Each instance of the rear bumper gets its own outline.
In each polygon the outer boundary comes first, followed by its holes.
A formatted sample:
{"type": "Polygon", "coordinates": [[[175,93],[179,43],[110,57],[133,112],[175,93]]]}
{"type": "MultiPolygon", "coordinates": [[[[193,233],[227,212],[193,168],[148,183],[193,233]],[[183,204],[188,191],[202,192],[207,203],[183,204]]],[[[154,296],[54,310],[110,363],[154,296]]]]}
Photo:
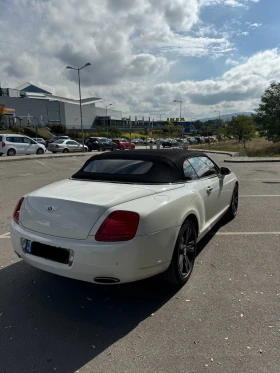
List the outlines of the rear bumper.
{"type": "Polygon", "coordinates": [[[142,236],[137,236],[132,240],[127,242],[113,243],[106,243],[96,242],[92,236],[85,240],[77,240],[48,236],[29,231],[12,222],[11,237],[14,250],[24,261],[37,268],[62,276],[94,283],[96,277],[106,277],[118,279],[120,283],[131,282],[150,277],[165,271],[168,267],[172,258],[174,243],[177,237],[178,229],[174,228],[148,235],[142,236]],[[74,253],[74,259],[72,265],[63,264],[25,253],[21,246],[21,238],[23,238],[44,244],[67,249],[71,249],[74,253]]]}

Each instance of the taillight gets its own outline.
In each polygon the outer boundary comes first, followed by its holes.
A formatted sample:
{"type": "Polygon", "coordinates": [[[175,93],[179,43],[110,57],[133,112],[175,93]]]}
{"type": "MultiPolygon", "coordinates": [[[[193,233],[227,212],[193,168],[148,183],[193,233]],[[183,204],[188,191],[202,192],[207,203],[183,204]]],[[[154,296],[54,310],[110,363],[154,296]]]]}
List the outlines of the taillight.
{"type": "Polygon", "coordinates": [[[19,219],[20,211],[22,204],[24,200],[24,197],[22,197],[17,204],[13,214],[13,219],[18,225],[19,223],[19,219]]]}
{"type": "Polygon", "coordinates": [[[94,141],[95,144],[98,144],[98,141],[94,141]]]}
{"type": "Polygon", "coordinates": [[[4,141],[2,141],[2,147],[6,147],[4,146],[6,145],[4,141]]]}
{"type": "Polygon", "coordinates": [[[96,241],[110,242],[121,241],[129,241],[135,237],[139,222],[139,216],[137,213],[128,211],[114,211],[107,217],[98,230],[95,236],[96,241]]]}
{"type": "Polygon", "coordinates": [[[56,144],[55,148],[59,148],[61,146],[57,145],[56,144]]]}

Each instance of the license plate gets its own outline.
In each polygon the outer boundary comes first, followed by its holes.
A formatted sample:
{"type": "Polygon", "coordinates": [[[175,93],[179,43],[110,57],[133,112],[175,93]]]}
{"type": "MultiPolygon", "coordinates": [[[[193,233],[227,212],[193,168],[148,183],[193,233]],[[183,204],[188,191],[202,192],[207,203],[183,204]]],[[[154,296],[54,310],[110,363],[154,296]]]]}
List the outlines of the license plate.
{"type": "Polygon", "coordinates": [[[31,251],[31,241],[30,240],[26,240],[25,247],[25,253],[29,253],[30,255],[31,251]]]}

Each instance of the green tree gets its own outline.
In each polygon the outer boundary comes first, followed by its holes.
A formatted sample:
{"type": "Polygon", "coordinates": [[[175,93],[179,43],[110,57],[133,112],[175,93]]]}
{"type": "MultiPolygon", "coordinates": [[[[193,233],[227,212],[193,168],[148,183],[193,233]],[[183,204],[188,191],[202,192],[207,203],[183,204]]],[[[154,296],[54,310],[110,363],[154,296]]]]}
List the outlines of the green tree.
{"type": "Polygon", "coordinates": [[[227,133],[226,134],[226,129],[224,128],[219,128],[217,131],[217,137],[218,141],[220,141],[225,140],[227,133]]]}
{"type": "Polygon", "coordinates": [[[233,136],[237,139],[238,139],[239,143],[243,142],[245,148],[247,141],[251,140],[255,137],[256,129],[254,121],[252,117],[251,116],[241,115],[237,115],[239,116],[232,117],[231,121],[228,122],[228,126],[226,130],[227,134],[233,136]]]}
{"type": "Polygon", "coordinates": [[[65,135],[67,133],[67,129],[65,125],[61,124],[54,124],[50,126],[50,131],[56,135],[65,135]]]}
{"type": "Polygon", "coordinates": [[[121,137],[122,134],[120,128],[116,127],[111,127],[108,129],[108,133],[109,137],[121,137]]]}
{"type": "Polygon", "coordinates": [[[261,98],[261,102],[259,106],[255,111],[256,111],[254,118],[257,124],[260,128],[260,135],[268,139],[269,141],[278,142],[280,141],[280,83],[273,82],[265,91],[261,98]]]}

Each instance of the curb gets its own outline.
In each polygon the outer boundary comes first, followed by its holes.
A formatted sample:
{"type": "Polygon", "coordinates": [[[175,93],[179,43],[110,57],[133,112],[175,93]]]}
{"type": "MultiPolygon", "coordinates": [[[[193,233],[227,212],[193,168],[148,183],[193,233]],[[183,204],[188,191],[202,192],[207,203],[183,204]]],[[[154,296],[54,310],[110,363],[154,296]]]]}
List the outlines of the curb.
{"type": "Polygon", "coordinates": [[[246,159],[242,157],[239,157],[243,159],[239,159],[238,161],[238,157],[234,159],[225,159],[224,162],[229,163],[278,163],[276,162],[280,163],[280,157],[279,159],[275,158],[270,158],[272,159],[266,158],[262,158],[256,159],[258,158],[252,159],[248,158],[246,159]]]}
{"type": "Polygon", "coordinates": [[[227,155],[231,157],[238,157],[239,153],[235,152],[229,152],[219,151],[203,149],[189,148],[189,150],[200,151],[206,153],[211,153],[216,154],[227,155]]]}
{"type": "Polygon", "coordinates": [[[12,162],[21,161],[32,160],[36,160],[41,159],[39,160],[50,159],[59,158],[78,157],[76,156],[81,157],[91,155],[91,156],[94,154],[87,152],[86,153],[82,153],[64,154],[40,155],[21,156],[7,157],[0,159],[0,165],[2,161],[3,162],[12,162]]]}

